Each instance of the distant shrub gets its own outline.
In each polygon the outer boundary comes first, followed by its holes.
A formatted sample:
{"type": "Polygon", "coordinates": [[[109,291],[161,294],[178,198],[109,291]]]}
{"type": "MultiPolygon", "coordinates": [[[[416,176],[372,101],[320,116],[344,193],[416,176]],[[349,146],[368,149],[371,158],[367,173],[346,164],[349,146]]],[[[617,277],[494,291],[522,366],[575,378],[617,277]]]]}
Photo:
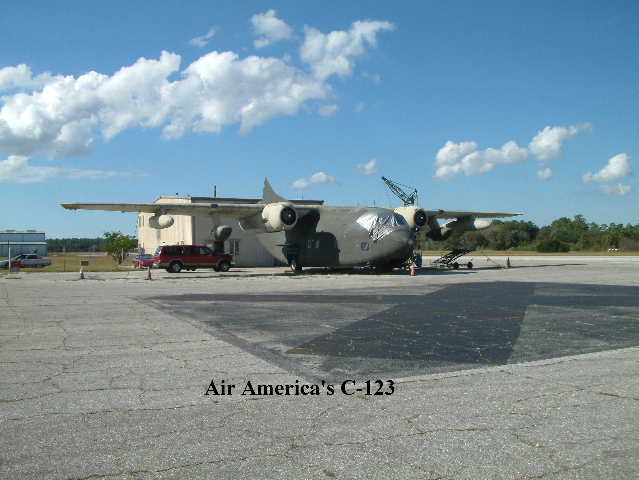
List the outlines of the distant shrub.
{"type": "Polygon", "coordinates": [[[567,252],[570,250],[569,245],[556,239],[546,239],[538,242],[536,249],[539,252],[547,253],[556,252],[567,252]]]}

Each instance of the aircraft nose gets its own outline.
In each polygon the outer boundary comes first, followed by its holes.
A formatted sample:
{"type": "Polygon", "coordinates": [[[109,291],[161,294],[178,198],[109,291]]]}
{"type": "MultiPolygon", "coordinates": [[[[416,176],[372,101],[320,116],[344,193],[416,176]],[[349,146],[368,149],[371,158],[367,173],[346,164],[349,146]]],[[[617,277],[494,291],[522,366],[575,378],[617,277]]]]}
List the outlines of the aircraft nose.
{"type": "Polygon", "coordinates": [[[391,258],[402,257],[409,257],[414,247],[414,242],[410,230],[401,230],[395,230],[384,237],[381,241],[382,252],[380,252],[382,256],[391,258]]]}

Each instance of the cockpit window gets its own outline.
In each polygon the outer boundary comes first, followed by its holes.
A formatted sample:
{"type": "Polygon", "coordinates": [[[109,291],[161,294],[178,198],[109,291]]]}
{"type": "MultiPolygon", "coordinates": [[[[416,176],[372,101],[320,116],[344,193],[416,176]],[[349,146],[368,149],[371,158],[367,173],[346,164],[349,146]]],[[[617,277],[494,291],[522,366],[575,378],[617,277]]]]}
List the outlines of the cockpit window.
{"type": "Polygon", "coordinates": [[[401,228],[406,224],[405,218],[395,213],[390,213],[381,215],[373,212],[369,212],[364,214],[357,219],[357,223],[367,230],[368,230],[370,238],[375,242],[392,232],[401,228]]]}

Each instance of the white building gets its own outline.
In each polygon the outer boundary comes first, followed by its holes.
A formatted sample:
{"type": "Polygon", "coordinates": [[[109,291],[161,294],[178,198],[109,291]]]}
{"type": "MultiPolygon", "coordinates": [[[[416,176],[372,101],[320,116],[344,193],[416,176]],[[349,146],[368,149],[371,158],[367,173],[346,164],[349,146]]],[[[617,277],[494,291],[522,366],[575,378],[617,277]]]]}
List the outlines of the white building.
{"type": "MultiPolygon", "coordinates": [[[[254,233],[242,230],[236,218],[219,215],[214,217],[204,216],[193,216],[171,215],[174,219],[174,224],[170,227],[163,229],[155,229],[149,226],[149,218],[154,214],[141,212],[138,216],[137,230],[139,246],[143,253],[153,253],[158,246],[182,244],[189,245],[204,245],[213,246],[213,238],[211,233],[214,228],[221,225],[231,226],[233,230],[229,239],[224,243],[225,251],[234,255],[234,264],[238,266],[276,266],[281,264],[268,253],[260,243],[254,233]]],[[[173,196],[159,196],[154,203],[236,203],[255,204],[261,201],[260,199],[219,198],[207,197],[173,196]]],[[[293,204],[297,203],[321,205],[324,201],[310,200],[299,201],[291,200],[293,204]]]]}

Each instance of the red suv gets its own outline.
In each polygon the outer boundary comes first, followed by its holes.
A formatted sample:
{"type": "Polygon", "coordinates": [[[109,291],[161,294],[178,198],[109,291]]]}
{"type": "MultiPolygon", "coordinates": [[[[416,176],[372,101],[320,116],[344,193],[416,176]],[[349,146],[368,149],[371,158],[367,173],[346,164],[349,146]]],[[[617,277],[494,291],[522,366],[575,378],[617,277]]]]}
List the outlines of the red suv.
{"type": "Polygon", "coordinates": [[[154,264],[159,268],[164,268],[171,273],[178,273],[183,269],[195,271],[198,268],[212,268],[216,271],[220,271],[225,272],[229,270],[233,259],[232,255],[221,252],[215,252],[206,246],[194,245],[172,245],[170,246],[161,246],[156,249],[154,256],[154,264]]]}

